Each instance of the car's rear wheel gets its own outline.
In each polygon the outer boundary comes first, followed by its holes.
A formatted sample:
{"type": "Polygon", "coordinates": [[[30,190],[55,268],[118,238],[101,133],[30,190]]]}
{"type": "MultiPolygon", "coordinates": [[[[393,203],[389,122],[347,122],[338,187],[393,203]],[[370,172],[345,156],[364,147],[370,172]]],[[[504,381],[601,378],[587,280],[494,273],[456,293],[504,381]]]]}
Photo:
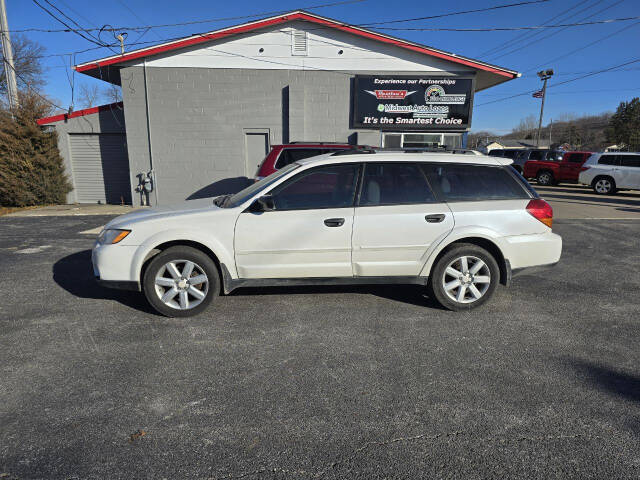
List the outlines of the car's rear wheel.
{"type": "Polygon", "coordinates": [[[492,296],[499,281],[500,270],[496,260],[488,251],[476,245],[470,244],[457,244],[451,248],[442,256],[438,259],[432,270],[429,281],[430,292],[435,299],[446,308],[454,311],[467,310],[480,306],[492,296]]]}
{"type": "Polygon", "coordinates": [[[536,180],[539,185],[546,186],[550,186],[555,184],[555,179],[553,173],[549,171],[545,170],[537,173],[536,180]]]}
{"type": "Polygon", "coordinates": [[[617,190],[615,182],[613,178],[605,176],[596,177],[593,181],[592,186],[595,193],[603,195],[614,194],[617,190]]]}
{"type": "Polygon", "coordinates": [[[198,314],[204,310],[219,293],[220,280],[218,268],[210,257],[201,251],[187,246],[175,246],[162,252],[152,259],[145,272],[143,280],[144,293],[150,304],[161,314],[171,317],[186,317],[198,314]]]}

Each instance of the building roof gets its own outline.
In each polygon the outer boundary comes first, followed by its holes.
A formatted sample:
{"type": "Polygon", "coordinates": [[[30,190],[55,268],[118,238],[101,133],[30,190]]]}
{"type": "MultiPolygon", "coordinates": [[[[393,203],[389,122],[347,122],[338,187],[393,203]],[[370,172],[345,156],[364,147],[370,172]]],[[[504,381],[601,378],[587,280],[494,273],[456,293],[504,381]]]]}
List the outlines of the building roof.
{"type": "Polygon", "coordinates": [[[199,34],[117,55],[112,56],[76,65],[74,70],[115,83],[119,82],[119,75],[111,75],[107,70],[106,75],[102,75],[103,70],[112,67],[120,67],[123,63],[185,48],[239,34],[247,33],[268,27],[282,24],[293,21],[304,21],[345,32],[441,59],[497,75],[507,80],[519,77],[520,73],[515,71],[420,44],[338,21],[300,10],[296,10],[288,13],[221,29],[207,33],[199,34]]]}
{"type": "Polygon", "coordinates": [[[37,125],[46,125],[62,121],[65,121],[69,119],[97,113],[104,111],[109,111],[115,108],[119,109],[123,108],[123,102],[116,102],[114,103],[108,104],[84,109],[71,112],[72,113],[64,113],[42,118],[37,120],[37,125]]]}
{"type": "Polygon", "coordinates": [[[487,146],[494,144],[500,145],[504,148],[548,148],[549,146],[548,141],[541,139],[539,143],[540,147],[536,147],[536,139],[503,139],[496,139],[489,142],[487,146]]]}

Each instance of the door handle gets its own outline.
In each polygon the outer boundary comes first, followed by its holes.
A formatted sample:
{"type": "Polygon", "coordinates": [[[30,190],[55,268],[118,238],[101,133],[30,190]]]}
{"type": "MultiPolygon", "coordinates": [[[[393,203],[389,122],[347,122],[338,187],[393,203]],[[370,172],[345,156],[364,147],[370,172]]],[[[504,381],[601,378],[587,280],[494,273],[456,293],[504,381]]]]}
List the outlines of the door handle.
{"type": "Polygon", "coordinates": [[[338,227],[342,226],[345,222],[345,218],[330,218],[324,220],[324,224],[329,227],[338,227]]]}
{"type": "Polygon", "coordinates": [[[443,221],[445,217],[445,214],[431,214],[425,216],[425,220],[429,223],[439,223],[443,221]]]}

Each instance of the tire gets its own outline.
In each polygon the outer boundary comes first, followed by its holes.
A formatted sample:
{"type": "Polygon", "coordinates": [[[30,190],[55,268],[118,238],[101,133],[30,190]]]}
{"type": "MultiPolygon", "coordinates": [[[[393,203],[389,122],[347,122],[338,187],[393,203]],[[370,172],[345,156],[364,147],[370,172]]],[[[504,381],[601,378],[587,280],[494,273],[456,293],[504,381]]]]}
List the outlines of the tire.
{"type": "Polygon", "coordinates": [[[539,185],[544,186],[550,186],[555,185],[556,181],[554,176],[552,172],[547,170],[542,170],[537,173],[536,180],[539,185]]]}
{"type": "Polygon", "coordinates": [[[594,179],[592,183],[592,187],[595,193],[599,195],[609,195],[614,194],[617,190],[616,184],[614,179],[608,176],[599,176],[594,179]]]}
{"type": "Polygon", "coordinates": [[[476,245],[461,243],[453,246],[440,257],[432,268],[428,286],[430,294],[445,308],[455,311],[470,310],[484,304],[494,293],[500,278],[500,271],[496,259],[486,250],[476,245]],[[451,267],[462,274],[469,274],[474,268],[478,259],[483,263],[474,274],[464,275],[464,290],[460,298],[460,292],[462,285],[453,286],[448,290],[445,284],[454,285],[454,281],[460,282],[460,278],[453,277],[447,269],[451,267]],[[459,260],[463,257],[467,259],[467,270],[465,273],[459,260]],[[471,289],[471,285],[476,288],[476,293],[471,289]]]}
{"type": "Polygon", "coordinates": [[[152,259],[145,271],[143,281],[143,290],[148,301],[154,309],[163,315],[170,317],[187,317],[199,314],[220,294],[220,275],[217,266],[209,256],[201,251],[187,246],[175,246],[163,251],[152,259]]]}

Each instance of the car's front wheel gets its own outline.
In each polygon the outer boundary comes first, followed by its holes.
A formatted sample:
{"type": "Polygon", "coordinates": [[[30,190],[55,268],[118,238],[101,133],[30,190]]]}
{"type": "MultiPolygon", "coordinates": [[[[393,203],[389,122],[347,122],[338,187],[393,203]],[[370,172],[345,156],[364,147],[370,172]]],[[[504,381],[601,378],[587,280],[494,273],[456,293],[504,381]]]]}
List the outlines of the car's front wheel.
{"type": "Polygon", "coordinates": [[[200,250],[186,246],[175,246],[163,251],[153,258],[146,269],[143,280],[144,293],[150,304],[161,314],[171,317],[185,317],[195,315],[203,311],[219,293],[220,287],[220,279],[218,270],[212,259],[200,250]]]}
{"type": "Polygon", "coordinates": [[[614,194],[616,191],[616,186],[615,181],[610,177],[602,176],[594,179],[592,186],[595,193],[605,195],[610,194],[614,194]]]}
{"type": "Polygon", "coordinates": [[[499,267],[494,257],[486,250],[476,245],[470,244],[459,244],[454,246],[441,256],[433,267],[429,281],[430,292],[437,301],[446,308],[454,311],[467,310],[480,306],[491,297],[499,281],[499,267]]]}

